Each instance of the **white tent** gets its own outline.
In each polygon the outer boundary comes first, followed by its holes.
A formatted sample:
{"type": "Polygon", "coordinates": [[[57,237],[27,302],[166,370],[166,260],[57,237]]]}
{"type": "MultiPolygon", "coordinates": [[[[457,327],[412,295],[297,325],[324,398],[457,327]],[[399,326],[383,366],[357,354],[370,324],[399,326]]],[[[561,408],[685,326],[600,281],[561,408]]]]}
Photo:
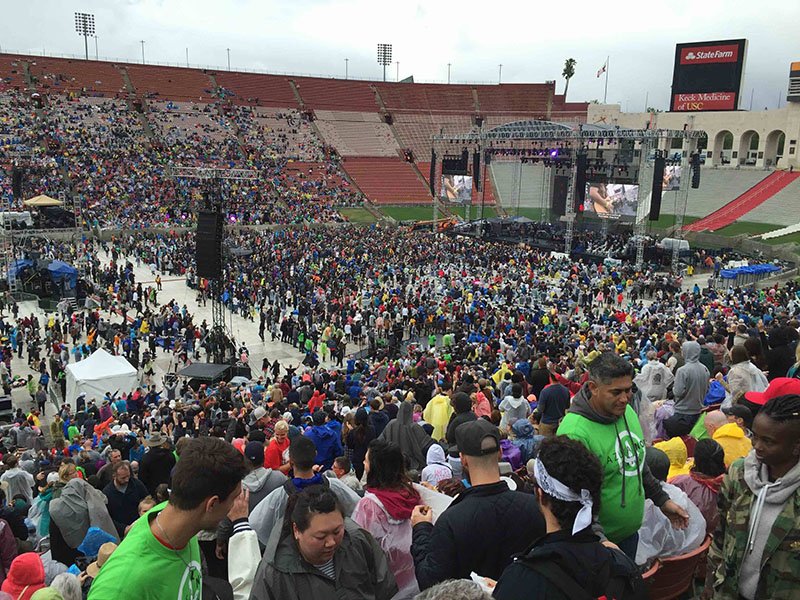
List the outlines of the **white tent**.
{"type": "Polygon", "coordinates": [[[74,411],[76,407],[76,399],[80,393],[85,392],[87,402],[92,398],[96,399],[99,405],[106,392],[112,393],[116,391],[129,393],[134,391],[138,384],[138,376],[137,371],[124,357],[111,355],[103,349],[99,349],[87,358],[79,362],[70,364],[66,367],[67,385],[67,400],[74,411]]]}

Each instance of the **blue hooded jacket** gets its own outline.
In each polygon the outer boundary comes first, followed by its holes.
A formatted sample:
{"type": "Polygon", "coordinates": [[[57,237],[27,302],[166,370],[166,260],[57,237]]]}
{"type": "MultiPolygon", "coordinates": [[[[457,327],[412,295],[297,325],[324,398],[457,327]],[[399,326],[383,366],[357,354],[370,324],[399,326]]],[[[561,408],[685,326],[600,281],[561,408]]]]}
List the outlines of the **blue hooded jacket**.
{"type": "Polygon", "coordinates": [[[341,437],[326,425],[322,424],[311,427],[304,435],[314,442],[317,452],[315,462],[323,467],[324,471],[332,468],[333,462],[337,457],[343,455],[343,449],[341,437]]]}

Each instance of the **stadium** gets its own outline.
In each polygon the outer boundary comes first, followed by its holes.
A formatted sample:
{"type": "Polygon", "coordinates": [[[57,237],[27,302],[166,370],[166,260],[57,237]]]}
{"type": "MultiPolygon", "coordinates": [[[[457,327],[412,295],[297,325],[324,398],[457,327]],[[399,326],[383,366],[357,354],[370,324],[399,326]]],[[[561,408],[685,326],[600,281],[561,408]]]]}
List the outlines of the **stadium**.
{"type": "Polygon", "coordinates": [[[0,598],[234,598],[484,599],[489,598],[795,598],[800,592],[796,561],[800,392],[800,216],[800,62],[791,62],[775,109],[745,110],[753,42],[743,38],[676,43],[668,106],[636,112],[607,101],[609,58],[597,74],[604,101],[566,99],[576,60],[564,64],[565,81],[516,82],[498,83],[449,83],[431,83],[385,76],[393,67],[391,44],[376,45],[382,79],[281,74],[230,67],[203,67],[173,64],[142,61],[91,59],[94,14],[74,13],[83,55],[0,51],[0,453],[0,598]]]}

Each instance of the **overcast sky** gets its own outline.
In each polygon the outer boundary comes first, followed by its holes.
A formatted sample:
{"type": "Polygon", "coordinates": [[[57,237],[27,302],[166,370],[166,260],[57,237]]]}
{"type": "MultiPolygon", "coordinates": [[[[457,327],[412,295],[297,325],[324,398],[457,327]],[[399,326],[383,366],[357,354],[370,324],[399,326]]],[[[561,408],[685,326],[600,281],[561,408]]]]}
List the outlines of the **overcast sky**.
{"type": "MultiPolygon", "coordinates": [[[[535,2],[482,1],[372,2],[365,0],[221,0],[3,0],[0,22],[0,46],[3,51],[84,55],[83,39],[74,32],[74,11],[95,13],[100,57],[141,62],[143,41],[146,61],[185,65],[187,46],[191,65],[225,67],[229,47],[232,68],[345,77],[345,58],[349,59],[349,77],[381,78],[382,72],[376,61],[376,43],[393,43],[393,61],[399,61],[400,78],[413,75],[417,81],[447,81],[447,63],[452,63],[451,82],[497,82],[501,62],[503,82],[540,82],[555,78],[559,94],[565,89],[561,73],[566,57],[577,59],[576,73],[569,86],[569,101],[603,100],[603,80],[596,73],[610,55],[608,102],[620,102],[624,111],[643,111],[648,93],[650,106],[667,109],[676,43],[746,37],[749,42],[742,93],[743,107],[749,109],[751,92],[754,88],[753,110],[785,105],[789,64],[800,59],[800,1],[770,3],[735,0],[643,0],[535,2]]],[[[396,64],[392,64],[386,79],[396,78],[396,64]]],[[[94,40],[89,40],[91,58],[95,53],[94,40]]]]}

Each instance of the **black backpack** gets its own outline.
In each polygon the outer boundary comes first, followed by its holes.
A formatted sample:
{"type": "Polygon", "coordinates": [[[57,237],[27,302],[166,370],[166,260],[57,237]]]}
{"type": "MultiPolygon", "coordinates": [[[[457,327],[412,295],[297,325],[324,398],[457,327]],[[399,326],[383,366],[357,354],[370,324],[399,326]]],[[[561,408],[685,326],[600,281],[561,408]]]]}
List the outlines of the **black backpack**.
{"type": "Polygon", "coordinates": [[[561,568],[553,558],[536,558],[520,557],[519,563],[539,574],[571,600],[650,600],[644,583],[637,570],[630,559],[619,551],[613,550],[609,553],[612,558],[596,576],[595,580],[607,580],[608,584],[604,594],[600,596],[596,596],[586,591],[574,578],[561,568]]]}

